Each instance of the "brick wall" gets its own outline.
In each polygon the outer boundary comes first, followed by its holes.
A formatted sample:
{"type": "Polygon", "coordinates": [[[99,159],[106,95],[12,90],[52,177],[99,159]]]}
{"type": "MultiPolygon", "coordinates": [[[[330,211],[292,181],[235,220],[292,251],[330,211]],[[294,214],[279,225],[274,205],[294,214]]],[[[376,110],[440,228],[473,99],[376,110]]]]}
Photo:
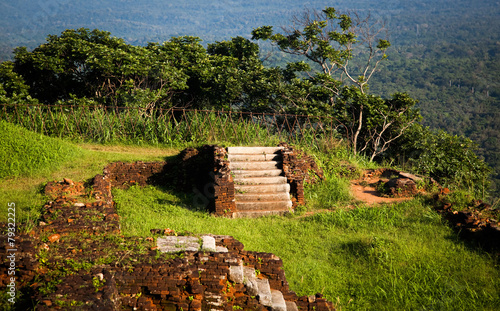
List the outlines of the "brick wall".
{"type": "Polygon", "coordinates": [[[139,161],[132,163],[116,162],[110,164],[103,169],[103,174],[111,184],[111,187],[125,189],[132,185],[145,186],[149,184],[165,183],[164,175],[169,171],[170,166],[165,162],[143,162],[139,161]]]}
{"type": "Polygon", "coordinates": [[[295,208],[299,205],[305,205],[304,192],[304,183],[313,183],[318,181],[324,179],[323,172],[317,165],[314,159],[303,152],[296,150],[287,144],[281,142],[279,146],[285,147],[281,151],[283,162],[283,170],[287,179],[290,184],[290,193],[292,196],[293,207],[295,208]]]}
{"type": "Polygon", "coordinates": [[[231,214],[235,210],[234,193],[234,183],[229,168],[229,163],[226,156],[227,152],[225,148],[214,145],[205,145],[198,148],[186,148],[178,155],[177,173],[177,184],[181,186],[178,189],[186,192],[193,192],[197,203],[202,204],[211,212],[218,216],[223,216],[227,214],[231,214]]]}
{"type": "Polygon", "coordinates": [[[214,175],[214,188],[215,210],[215,215],[219,216],[223,216],[227,214],[232,215],[232,213],[236,211],[234,182],[229,170],[229,162],[227,159],[227,150],[224,148],[219,146],[215,146],[213,151],[214,159],[213,165],[214,175]]]}

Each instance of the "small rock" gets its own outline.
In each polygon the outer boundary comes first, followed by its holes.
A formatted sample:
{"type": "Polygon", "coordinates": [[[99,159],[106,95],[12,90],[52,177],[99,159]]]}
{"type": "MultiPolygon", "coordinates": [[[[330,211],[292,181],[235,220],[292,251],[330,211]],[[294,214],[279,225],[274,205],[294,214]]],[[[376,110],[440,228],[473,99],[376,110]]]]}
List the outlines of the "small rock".
{"type": "Polygon", "coordinates": [[[77,202],[79,203],[75,203],[74,206],[75,207],[85,207],[85,203],[77,202]]]}
{"type": "Polygon", "coordinates": [[[65,178],[63,178],[63,182],[69,185],[74,185],[74,183],[71,179],[65,178]]]}
{"type": "Polygon", "coordinates": [[[39,224],[40,226],[44,226],[48,224],[42,221],[40,221],[39,224]]]}
{"type": "Polygon", "coordinates": [[[101,273],[99,273],[95,275],[99,280],[99,281],[103,281],[104,277],[105,276],[101,273]]]}
{"type": "Polygon", "coordinates": [[[53,243],[59,240],[62,237],[58,234],[53,234],[49,236],[48,239],[50,243],[53,243]]]}

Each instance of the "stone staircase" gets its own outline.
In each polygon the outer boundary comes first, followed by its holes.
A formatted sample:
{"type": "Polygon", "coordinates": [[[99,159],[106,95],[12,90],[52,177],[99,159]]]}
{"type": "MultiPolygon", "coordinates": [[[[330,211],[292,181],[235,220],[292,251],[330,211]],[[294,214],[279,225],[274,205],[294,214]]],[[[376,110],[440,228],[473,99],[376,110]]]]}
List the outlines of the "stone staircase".
{"type": "Polygon", "coordinates": [[[237,211],[233,217],[257,217],[267,215],[282,215],[290,211],[292,207],[292,203],[290,199],[290,187],[285,176],[283,176],[282,163],[280,152],[281,147],[228,147],[228,159],[235,186],[235,201],[237,211]]]}
{"type": "Polygon", "coordinates": [[[238,283],[244,284],[249,295],[255,296],[259,301],[259,303],[273,311],[298,311],[297,305],[293,302],[285,301],[282,291],[271,289],[267,278],[261,278],[257,277],[256,271],[254,268],[241,265],[230,267],[229,280],[238,283]]]}

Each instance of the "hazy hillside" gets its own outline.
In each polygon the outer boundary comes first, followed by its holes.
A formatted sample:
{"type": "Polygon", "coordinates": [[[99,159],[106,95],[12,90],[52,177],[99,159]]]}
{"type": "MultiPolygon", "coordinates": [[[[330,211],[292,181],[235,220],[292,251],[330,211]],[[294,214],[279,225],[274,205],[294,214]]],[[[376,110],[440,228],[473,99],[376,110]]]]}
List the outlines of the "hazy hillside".
{"type": "Polygon", "coordinates": [[[33,48],[42,43],[48,34],[58,34],[65,29],[84,27],[109,31],[115,36],[123,38],[129,43],[137,45],[168,40],[172,36],[191,35],[200,37],[205,43],[224,40],[237,36],[250,37],[251,29],[264,25],[286,25],[293,14],[302,11],[304,7],[320,9],[330,5],[342,10],[350,9],[363,12],[371,12],[373,16],[385,20],[389,29],[392,47],[388,52],[390,59],[373,80],[372,90],[377,93],[390,94],[396,90],[405,90],[421,102],[419,106],[424,117],[423,123],[434,128],[442,128],[456,134],[463,134],[477,141],[481,148],[480,153],[496,171],[496,178],[500,181],[500,130],[498,126],[500,99],[500,12],[500,2],[496,0],[423,0],[411,1],[381,0],[327,1],[315,0],[305,1],[291,0],[265,1],[261,0],[239,1],[211,1],[189,0],[183,1],[143,0],[52,0],[44,1],[13,0],[0,2],[0,61],[10,59],[13,47],[22,46],[33,48]]]}
{"type": "Polygon", "coordinates": [[[239,1],[210,1],[190,0],[177,2],[157,0],[144,1],[140,0],[93,0],[81,1],[57,0],[43,1],[14,0],[0,2],[0,38],[1,60],[9,57],[12,48],[20,45],[34,47],[42,43],[47,34],[59,34],[63,29],[85,27],[110,31],[116,36],[125,38],[129,43],[143,44],[149,41],[166,41],[170,36],[189,35],[198,36],[207,41],[222,40],[238,35],[249,36],[251,29],[265,24],[276,25],[286,24],[290,16],[306,7],[323,9],[327,5],[342,9],[353,9],[359,11],[368,11],[387,20],[395,40],[414,43],[415,39],[431,42],[466,38],[473,41],[487,39],[498,40],[498,28],[499,4],[497,0],[459,1],[446,0],[434,1],[429,0],[409,1],[381,0],[332,1],[318,0],[303,1],[291,0],[265,1],[261,0],[239,1]],[[476,34],[470,38],[471,32],[490,30],[476,34]]]}

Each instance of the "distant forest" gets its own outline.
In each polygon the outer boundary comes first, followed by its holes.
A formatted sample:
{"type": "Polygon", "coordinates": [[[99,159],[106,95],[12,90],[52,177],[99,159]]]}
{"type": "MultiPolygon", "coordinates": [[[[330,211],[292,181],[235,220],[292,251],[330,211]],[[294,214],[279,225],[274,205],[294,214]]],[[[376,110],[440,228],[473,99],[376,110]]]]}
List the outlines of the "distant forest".
{"type": "MultiPolygon", "coordinates": [[[[12,0],[0,2],[0,61],[11,60],[14,47],[25,46],[32,49],[41,44],[49,34],[59,35],[63,30],[83,27],[108,31],[133,45],[145,45],[149,42],[162,42],[178,36],[189,35],[200,37],[204,44],[225,40],[238,36],[250,38],[252,29],[265,25],[285,26],[290,24],[290,18],[305,8],[320,9],[330,5],[340,10],[352,10],[362,13],[367,13],[386,22],[392,47],[387,51],[388,59],[371,82],[371,91],[388,96],[398,90],[403,90],[419,101],[418,106],[424,118],[423,124],[435,129],[443,129],[453,134],[465,135],[479,144],[478,152],[494,170],[494,186],[498,195],[500,188],[500,20],[500,3],[496,0],[430,0],[402,1],[398,0],[308,1],[287,0],[271,1],[205,1],[193,0],[179,1],[151,0],[147,1],[135,0],[12,0]]],[[[288,58],[267,46],[262,46],[263,56],[273,53],[264,64],[271,66],[286,64],[288,58]]]]}

